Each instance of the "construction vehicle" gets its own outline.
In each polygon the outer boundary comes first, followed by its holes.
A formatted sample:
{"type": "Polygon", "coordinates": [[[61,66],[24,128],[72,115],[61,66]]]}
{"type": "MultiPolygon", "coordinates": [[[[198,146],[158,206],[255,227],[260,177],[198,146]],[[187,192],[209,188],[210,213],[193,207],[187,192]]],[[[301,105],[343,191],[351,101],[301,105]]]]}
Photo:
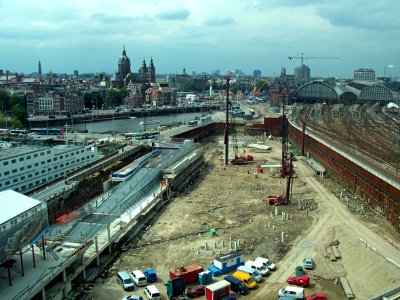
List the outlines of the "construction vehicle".
{"type": "Polygon", "coordinates": [[[281,195],[272,196],[268,196],[266,200],[270,205],[278,205],[289,204],[290,202],[290,197],[291,189],[293,178],[293,163],[292,165],[293,158],[293,154],[291,153],[290,155],[288,176],[286,178],[286,188],[283,194],[281,195]]]}

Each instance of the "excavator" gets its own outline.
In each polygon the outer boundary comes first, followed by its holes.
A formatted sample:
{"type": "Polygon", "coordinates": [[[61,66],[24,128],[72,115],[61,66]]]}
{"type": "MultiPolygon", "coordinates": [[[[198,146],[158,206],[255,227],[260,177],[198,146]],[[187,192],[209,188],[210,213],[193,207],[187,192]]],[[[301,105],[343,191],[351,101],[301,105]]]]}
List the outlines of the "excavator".
{"type": "Polygon", "coordinates": [[[286,178],[286,189],[283,193],[282,195],[268,196],[265,200],[271,205],[285,205],[290,203],[290,197],[291,187],[293,179],[293,165],[292,163],[293,159],[293,155],[294,154],[290,153],[290,157],[289,168],[288,176],[286,178]]]}

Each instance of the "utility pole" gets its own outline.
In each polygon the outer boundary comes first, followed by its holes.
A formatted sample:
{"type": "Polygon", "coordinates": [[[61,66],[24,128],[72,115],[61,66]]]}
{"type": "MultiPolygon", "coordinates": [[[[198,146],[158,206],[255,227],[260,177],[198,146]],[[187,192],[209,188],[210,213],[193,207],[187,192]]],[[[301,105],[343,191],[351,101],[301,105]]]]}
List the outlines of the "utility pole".
{"type": "Polygon", "coordinates": [[[227,77],[226,80],[227,86],[226,105],[226,121],[224,135],[225,153],[225,158],[224,165],[227,166],[228,164],[228,160],[229,142],[229,101],[230,81],[230,77],[227,77]]]}
{"type": "Polygon", "coordinates": [[[396,171],[396,175],[398,172],[399,167],[400,155],[400,138],[398,141],[398,147],[397,156],[396,171]]]}

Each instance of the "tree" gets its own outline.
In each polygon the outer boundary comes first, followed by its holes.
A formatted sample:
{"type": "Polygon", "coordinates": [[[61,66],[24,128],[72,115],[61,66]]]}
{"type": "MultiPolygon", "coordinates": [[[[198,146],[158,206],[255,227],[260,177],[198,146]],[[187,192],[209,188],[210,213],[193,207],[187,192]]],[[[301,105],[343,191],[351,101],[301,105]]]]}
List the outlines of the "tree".
{"type": "Polygon", "coordinates": [[[12,122],[11,120],[12,125],[10,125],[14,128],[21,128],[23,124],[27,121],[28,115],[26,111],[22,106],[22,105],[18,103],[13,106],[11,110],[11,114],[12,122]],[[16,126],[18,127],[13,127],[16,126]]]}
{"type": "Polygon", "coordinates": [[[0,110],[4,113],[10,110],[11,107],[10,102],[10,94],[8,91],[4,90],[0,90],[0,110]]]}

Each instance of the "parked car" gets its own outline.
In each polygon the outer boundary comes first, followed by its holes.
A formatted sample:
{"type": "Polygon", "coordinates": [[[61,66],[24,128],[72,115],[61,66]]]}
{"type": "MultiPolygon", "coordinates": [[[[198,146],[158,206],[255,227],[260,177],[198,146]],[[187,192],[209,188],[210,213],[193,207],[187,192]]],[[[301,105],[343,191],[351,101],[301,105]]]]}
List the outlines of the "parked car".
{"type": "Polygon", "coordinates": [[[205,295],[205,286],[201,286],[195,286],[187,289],[187,293],[186,293],[188,297],[195,297],[205,295]]]}
{"type": "Polygon", "coordinates": [[[287,281],[290,285],[291,284],[303,287],[308,287],[310,284],[310,277],[305,275],[301,275],[303,276],[292,276],[287,279],[287,281]]]}
{"type": "Polygon", "coordinates": [[[148,282],[152,282],[150,283],[157,281],[157,276],[155,270],[151,269],[148,269],[144,271],[144,274],[148,282]]]}
{"type": "Polygon", "coordinates": [[[143,300],[143,297],[142,296],[133,294],[134,295],[129,295],[122,298],[122,300],[143,300]]]}
{"type": "Polygon", "coordinates": [[[304,268],[307,269],[314,269],[314,262],[312,258],[304,258],[303,263],[304,268]]]}
{"type": "Polygon", "coordinates": [[[302,266],[296,266],[295,270],[295,274],[296,276],[300,276],[305,275],[305,274],[304,270],[302,266]]]}
{"type": "Polygon", "coordinates": [[[315,294],[308,295],[306,298],[306,300],[326,300],[328,299],[326,294],[324,293],[313,293],[315,294]]]}
{"type": "Polygon", "coordinates": [[[258,257],[254,260],[257,262],[260,262],[264,264],[267,268],[271,270],[275,270],[276,269],[276,265],[273,263],[267,258],[262,257],[258,257]]]}
{"type": "Polygon", "coordinates": [[[305,297],[304,292],[304,288],[290,286],[286,286],[286,287],[279,290],[278,296],[281,297],[283,296],[290,297],[293,299],[299,300],[303,300],[305,297]]]}

